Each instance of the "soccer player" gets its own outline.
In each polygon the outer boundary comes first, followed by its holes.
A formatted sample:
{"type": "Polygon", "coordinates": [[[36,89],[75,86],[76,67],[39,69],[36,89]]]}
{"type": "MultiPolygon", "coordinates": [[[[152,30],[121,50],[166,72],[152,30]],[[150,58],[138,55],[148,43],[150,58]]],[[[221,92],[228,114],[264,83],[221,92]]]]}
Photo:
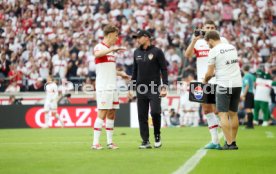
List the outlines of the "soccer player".
{"type": "Polygon", "coordinates": [[[224,150],[237,150],[236,139],[239,123],[237,114],[240,97],[242,86],[242,82],[241,71],[239,65],[237,50],[233,45],[221,42],[220,37],[217,31],[211,31],[206,34],[205,38],[211,49],[208,56],[208,69],[203,82],[205,84],[215,75],[217,84],[216,97],[217,102],[216,107],[219,113],[220,120],[222,130],[226,139],[226,144],[221,148],[224,150]]]}
{"type": "Polygon", "coordinates": [[[253,118],[254,100],[254,87],[255,79],[254,75],[252,75],[249,71],[250,67],[251,66],[247,65],[243,68],[244,75],[243,80],[242,93],[241,98],[243,102],[244,100],[244,107],[247,117],[247,123],[246,128],[251,129],[249,128],[254,128],[253,123],[253,118]]]}
{"type": "Polygon", "coordinates": [[[46,94],[44,106],[45,116],[45,128],[47,128],[50,126],[51,116],[52,116],[56,117],[59,121],[62,127],[64,126],[64,124],[62,120],[60,118],[57,112],[58,95],[58,88],[56,83],[54,82],[52,77],[50,76],[48,76],[47,79],[47,83],[45,87],[46,94]]]}
{"type": "MultiPolygon", "coordinates": [[[[208,65],[208,54],[210,49],[208,44],[207,43],[204,39],[204,34],[200,34],[199,36],[194,36],[191,43],[190,44],[185,52],[185,57],[192,58],[195,53],[197,60],[197,80],[198,82],[202,82],[207,71],[208,65]]],[[[211,136],[212,142],[206,145],[204,149],[220,149],[218,134],[217,130],[219,125],[218,123],[218,119],[215,114],[215,94],[210,93],[210,91],[214,91],[215,85],[216,83],[214,78],[212,78],[209,82],[210,85],[211,83],[211,89],[207,89],[209,93],[208,95],[207,93],[207,99],[205,103],[202,103],[203,112],[205,117],[207,120],[208,125],[211,136]]],[[[202,31],[208,32],[209,31],[216,30],[216,26],[214,22],[212,21],[206,21],[204,24],[202,31]]],[[[225,43],[228,43],[226,39],[222,37],[221,36],[221,41],[225,43]]]]}
{"type": "Polygon", "coordinates": [[[99,142],[101,131],[103,125],[105,117],[106,119],[107,148],[112,149],[118,149],[118,146],[114,144],[112,139],[113,133],[115,114],[116,109],[119,109],[119,105],[118,94],[116,86],[116,75],[120,76],[124,79],[129,80],[130,78],[125,72],[121,71],[116,71],[115,54],[118,51],[122,51],[126,49],[122,47],[115,46],[116,41],[118,40],[119,29],[112,25],[108,25],[104,27],[104,37],[103,41],[95,46],[94,51],[95,60],[96,68],[96,90],[97,100],[98,116],[94,124],[94,135],[93,140],[92,149],[99,150],[103,149],[99,142]]]}

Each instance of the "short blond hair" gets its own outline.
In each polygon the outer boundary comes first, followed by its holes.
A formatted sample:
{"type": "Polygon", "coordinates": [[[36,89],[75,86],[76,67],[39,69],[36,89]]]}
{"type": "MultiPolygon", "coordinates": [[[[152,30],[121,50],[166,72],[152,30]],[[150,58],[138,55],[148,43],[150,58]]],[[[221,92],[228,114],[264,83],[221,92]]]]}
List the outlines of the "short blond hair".
{"type": "Polygon", "coordinates": [[[104,28],[104,36],[106,36],[110,33],[112,33],[117,32],[118,34],[119,30],[116,26],[112,25],[106,25],[104,28]]]}

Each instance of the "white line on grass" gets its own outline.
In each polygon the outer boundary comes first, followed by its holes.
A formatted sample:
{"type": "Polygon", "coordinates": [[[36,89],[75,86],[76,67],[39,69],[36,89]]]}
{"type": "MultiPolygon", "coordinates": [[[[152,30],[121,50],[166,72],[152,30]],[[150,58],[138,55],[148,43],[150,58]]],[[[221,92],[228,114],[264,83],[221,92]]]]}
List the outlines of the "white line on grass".
{"type": "Polygon", "coordinates": [[[88,142],[1,142],[0,145],[19,145],[17,144],[22,145],[33,145],[48,144],[81,144],[90,143],[88,142]]]}
{"type": "MultiPolygon", "coordinates": [[[[200,161],[206,154],[207,153],[207,149],[204,149],[200,148],[197,152],[182,165],[179,169],[172,173],[175,174],[187,174],[191,172],[197,165],[200,161]]],[[[223,137],[223,133],[221,131],[219,134],[219,139],[223,137]]]]}
{"type": "Polygon", "coordinates": [[[266,131],[265,133],[267,138],[274,138],[274,134],[270,131],[266,131]]]}

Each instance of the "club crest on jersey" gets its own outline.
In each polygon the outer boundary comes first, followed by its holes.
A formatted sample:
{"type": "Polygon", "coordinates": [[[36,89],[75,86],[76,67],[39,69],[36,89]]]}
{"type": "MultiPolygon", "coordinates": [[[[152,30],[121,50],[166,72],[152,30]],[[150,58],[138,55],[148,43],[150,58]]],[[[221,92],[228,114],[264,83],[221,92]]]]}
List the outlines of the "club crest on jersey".
{"type": "Polygon", "coordinates": [[[197,86],[194,90],[194,97],[198,100],[202,99],[203,97],[203,88],[202,90],[201,86],[197,86]]]}
{"type": "Polygon", "coordinates": [[[152,60],[153,58],[153,54],[152,53],[148,55],[149,60],[152,60]]]}

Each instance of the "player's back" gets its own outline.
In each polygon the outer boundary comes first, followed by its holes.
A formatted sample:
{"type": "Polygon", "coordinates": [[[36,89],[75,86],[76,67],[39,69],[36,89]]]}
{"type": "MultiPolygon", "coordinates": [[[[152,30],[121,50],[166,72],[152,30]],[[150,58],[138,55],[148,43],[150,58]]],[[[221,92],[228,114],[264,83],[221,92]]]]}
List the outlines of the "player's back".
{"type": "MultiPolygon", "coordinates": [[[[116,88],[116,62],[115,55],[112,53],[107,54],[107,55],[95,58],[96,70],[96,89],[97,91],[106,90],[115,90],[116,88]]],[[[96,45],[94,49],[94,52],[102,50],[108,49],[109,47],[103,43],[100,43],[96,45]]]]}
{"type": "Polygon", "coordinates": [[[45,89],[46,87],[46,97],[45,99],[49,101],[51,101],[57,99],[58,95],[58,88],[56,84],[57,83],[51,82],[49,83],[47,83],[45,89]]]}
{"type": "MultiPolygon", "coordinates": [[[[208,69],[208,57],[210,49],[208,43],[203,39],[199,39],[196,43],[194,47],[194,52],[196,56],[197,60],[196,62],[197,68],[197,81],[202,82],[208,69]]],[[[228,42],[224,37],[220,37],[221,41],[221,42],[225,43],[229,43],[228,42]]],[[[208,82],[211,83],[215,83],[215,78],[213,78],[208,82]]]]}
{"type": "Polygon", "coordinates": [[[216,72],[215,70],[217,84],[222,86],[229,87],[241,87],[242,85],[241,71],[240,70],[237,52],[236,48],[233,45],[225,43],[220,43],[211,50],[210,49],[209,56],[209,60],[210,62],[214,62],[216,68],[216,72]]]}

